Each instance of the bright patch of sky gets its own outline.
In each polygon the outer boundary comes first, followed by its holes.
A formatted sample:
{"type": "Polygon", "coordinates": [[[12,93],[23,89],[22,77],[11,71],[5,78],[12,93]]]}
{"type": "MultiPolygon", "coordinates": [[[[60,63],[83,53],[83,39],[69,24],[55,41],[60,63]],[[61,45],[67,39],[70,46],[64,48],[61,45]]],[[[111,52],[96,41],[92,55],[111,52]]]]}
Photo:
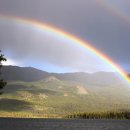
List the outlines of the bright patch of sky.
{"type": "Polygon", "coordinates": [[[2,64],[5,65],[18,65],[17,62],[14,61],[10,59],[6,60],[8,61],[3,61],[2,64]]]}

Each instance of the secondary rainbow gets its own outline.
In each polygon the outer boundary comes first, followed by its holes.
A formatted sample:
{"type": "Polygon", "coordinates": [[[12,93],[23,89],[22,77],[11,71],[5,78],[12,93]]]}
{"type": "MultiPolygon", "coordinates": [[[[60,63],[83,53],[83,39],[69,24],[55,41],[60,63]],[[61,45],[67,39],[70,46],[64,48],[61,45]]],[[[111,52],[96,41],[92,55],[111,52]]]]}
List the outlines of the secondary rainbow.
{"type": "Polygon", "coordinates": [[[113,12],[111,13],[121,18],[127,22],[129,25],[130,23],[130,16],[129,16],[119,8],[118,8],[112,4],[109,0],[99,0],[99,4],[106,8],[110,11],[113,12]]]}
{"type": "Polygon", "coordinates": [[[74,36],[59,29],[55,27],[49,26],[51,25],[45,24],[45,23],[30,19],[26,19],[21,17],[13,16],[6,16],[0,15],[0,20],[3,20],[12,22],[16,22],[16,23],[28,25],[34,27],[32,28],[37,28],[41,30],[45,30],[43,31],[56,35],[58,37],[62,37],[70,41],[74,44],[78,44],[87,50],[88,50],[99,57],[102,60],[108,64],[117,72],[121,75],[123,79],[124,79],[129,83],[130,83],[130,79],[127,77],[127,73],[119,66],[112,61],[109,57],[102,53],[92,46],[87,42],[80,39],[74,36]]]}

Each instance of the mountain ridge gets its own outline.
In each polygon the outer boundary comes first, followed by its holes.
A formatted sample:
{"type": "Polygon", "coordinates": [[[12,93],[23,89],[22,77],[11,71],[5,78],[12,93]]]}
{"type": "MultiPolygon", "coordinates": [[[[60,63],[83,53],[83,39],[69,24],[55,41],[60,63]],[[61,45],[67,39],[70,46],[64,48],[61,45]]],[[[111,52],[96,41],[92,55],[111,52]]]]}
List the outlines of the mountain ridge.
{"type": "Polygon", "coordinates": [[[2,76],[5,80],[14,81],[23,81],[30,82],[35,81],[42,80],[49,77],[55,77],[60,80],[64,80],[75,81],[80,82],[86,84],[86,83],[89,84],[110,84],[119,82],[119,79],[117,78],[117,74],[113,72],[99,72],[91,73],[81,72],[65,73],[51,73],[44,71],[31,67],[27,67],[11,66],[4,66],[2,70],[2,76]]]}

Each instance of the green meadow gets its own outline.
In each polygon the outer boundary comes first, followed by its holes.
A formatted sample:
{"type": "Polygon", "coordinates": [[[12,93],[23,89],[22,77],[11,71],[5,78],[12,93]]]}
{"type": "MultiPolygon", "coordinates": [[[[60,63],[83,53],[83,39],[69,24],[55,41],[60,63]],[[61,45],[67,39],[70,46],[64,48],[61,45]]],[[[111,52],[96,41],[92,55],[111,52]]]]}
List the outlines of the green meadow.
{"type": "Polygon", "coordinates": [[[75,112],[81,113],[86,112],[93,112],[114,111],[125,111],[125,110],[129,111],[130,109],[130,95],[129,97],[130,90],[126,87],[118,86],[112,87],[114,86],[97,87],[93,86],[89,86],[89,87],[79,83],[73,82],[55,80],[53,81],[49,81],[27,82],[23,82],[19,81],[15,82],[8,82],[8,84],[4,90],[4,92],[2,96],[1,94],[0,101],[0,114],[3,118],[3,116],[8,117],[60,117],[58,118],[71,114],[75,112]]]}

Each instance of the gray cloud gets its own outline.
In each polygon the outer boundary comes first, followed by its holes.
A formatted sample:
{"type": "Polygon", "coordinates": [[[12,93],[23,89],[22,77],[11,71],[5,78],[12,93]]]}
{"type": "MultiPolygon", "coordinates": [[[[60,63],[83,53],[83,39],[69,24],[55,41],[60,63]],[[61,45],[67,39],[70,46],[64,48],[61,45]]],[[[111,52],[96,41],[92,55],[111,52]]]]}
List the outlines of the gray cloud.
{"type": "MultiPolygon", "coordinates": [[[[76,70],[77,71],[87,71],[92,72],[100,70],[106,70],[106,68],[110,70],[110,68],[106,63],[101,60],[95,55],[88,50],[88,52],[86,49],[82,48],[77,44],[75,44],[66,39],[62,37],[58,37],[47,33],[45,33],[40,30],[36,30],[35,28],[29,27],[27,25],[17,24],[10,24],[10,22],[5,22],[7,23],[0,24],[0,27],[2,31],[0,31],[1,35],[0,34],[1,44],[1,49],[5,51],[9,57],[9,58],[13,59],[18,62],[24,64],[22,65],[26,65],[26,61],[31,61],[36,62],[43,64],[44,62],[53,65],[61,67],[64,67],[76,70]],[[100,64],[100,66],[97,65],[100,64]]],[[[30,65],[32,64],[27,64],[30,65]]]]}
{"type": "MultiPolygon", "coordinates": [[[[75,35],[91,42],[91,44],[112,58],[116,62],[121,64],[125,66],[124,64],[130,65],[130,60],[129,62],[130,57],[129,53],[130,43],[129,45],[130,37],[129,38],[130,30],[130,24],[120,17],[111,11],[102,4],[100,2],[101,0],[55,0],[21,0],[23,1],[17,0],[0,0],[0,12],[3,14],[15,15],[19,16],[24,17],[35,19],[49,23],[62,29],[75,35]]],[[[40,38],[40,34],[36,32],[32,32],[32,30],[25,30],[14,25],[7,25],[3,30],[3,27],[0,27],[0,32],[1,46],[5,47],[6,50],[11,51],[12,57],[17,54],[19,60],[19,56],[24,59],[24,54],[28,57],[34,54],[34,51],[39,50],[38,56],[44,54],[44,60],[48,61],[49,57],[53,63],[57,63],[56,59],[53,57],[54,53],[57,58],[60,52],[60,60],[64,57],[61,55],[65,55],[66,59],[57,65],[64,65],[68,57],[69,57],[67,62],[73,66],[79,63],[75,63],[76,61],[82,61],[77,59],[82,59],[83,55],[81,52],[81,55],[77,53],[77,50],[71,51],[70,47],[59,47],[59,44],[55,44],[54,41],[52,42],[53,39],[49,39],[44,36],[44,41],[40,38]],[[40,44],[41,42],[45,44],[46,43],[46,46],[44,46],[44,53],[40,44]],[[77,57],[72,64],[70,59],[77,57]],[[17,53],[13,53],[13,46],[16,46],[15,50],[17,53]],[[65,53],[65,50],[62,48],[67,48],[65,49],[72,53],[65,53]],[[23,41],[25,44],[23,50],[22,48],[23,41]],[[35,49],[32,49],[32,44],[35,49]],[[38,41],[39,46],[36,45],[38,41]],[[7,46],[5,45],[9,42],[7,46]],[[47,43],[51,43],[52,47],[51,45],[47,43]],[[31,38],[33,35],[33,39],[31,38]],[[29,52],[28,54],[28,50],[30,50],[29,52]],[[12,46],[9,45],[12,44],[12,46]],[[55,50],[54,48],[55,45],[55,50]],[[24,53],[23,52],[24,49],[24,53]]],[[[127,0],[127,6],[124,2],[122,5],[122,8],[129,7],[130,4],[127,0]]],[[[127,12],[130,12],[130,8],[127,8],[127,12]]],[[[114,0],[115,3],[119,1],[114,0]]],[[[83,62],[85,59],[83,57],[83,62]]],[[[84,68],[81,64],[82,68],[84,68]]]]}

